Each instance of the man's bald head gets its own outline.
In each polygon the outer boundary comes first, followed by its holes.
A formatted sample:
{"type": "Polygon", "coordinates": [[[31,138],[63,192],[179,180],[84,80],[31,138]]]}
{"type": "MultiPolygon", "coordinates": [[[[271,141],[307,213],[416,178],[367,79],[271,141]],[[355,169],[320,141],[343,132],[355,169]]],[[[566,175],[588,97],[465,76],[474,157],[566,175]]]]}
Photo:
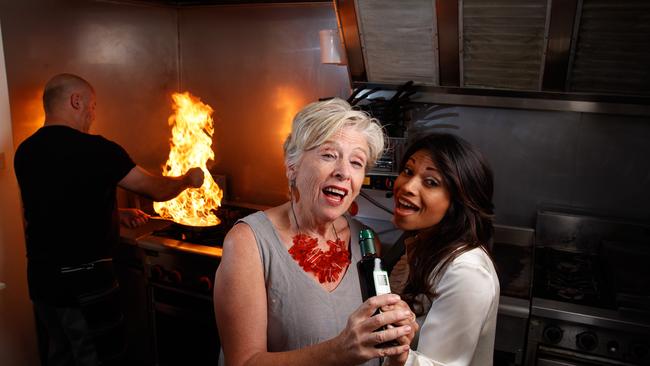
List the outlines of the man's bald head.
{"type": "Polygon", "coordinates": [[[50,79],[46,85],[43,94],[43,104],[46,116],[45,124],[64,124],[73,127],[82,131],[87,132],[95,117],[95,93],[93,87],[84,79],[76,75],[67,73],[57,75],[50,79]]]}
{"type": "Polygon", "coordinates": [[[85,94],[94,92],[92,86],[84,79],[76,75],[64,73],[55,76],[49,80],[45,87],[43,95],[43,103],[46,115],[54,112],[63,105],[67,103],[69,98],[72,93],[81,93],[85,94]]]}

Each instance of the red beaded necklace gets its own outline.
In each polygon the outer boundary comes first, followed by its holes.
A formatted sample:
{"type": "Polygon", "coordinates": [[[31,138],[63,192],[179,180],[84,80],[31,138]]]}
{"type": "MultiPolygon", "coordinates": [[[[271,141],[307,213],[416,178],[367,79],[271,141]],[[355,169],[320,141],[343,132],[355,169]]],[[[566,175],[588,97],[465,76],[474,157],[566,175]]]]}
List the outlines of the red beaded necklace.
{"type": "MultiPolygon", "coordinates": [[[[343,271],[351,262],[350,258],[350,254],[344,242],[340,240],[333,224],[332,225],[336,237],[336,241],[328,240],[327,243],[329,249],[324,251],[318,247],[318,239],[312,237],[305,234],[299,233],[292,238],[293,244],[289,251],[293,259],[302,267],[304,271],[313,273],[317,276],[320,283],[331,282],[336,282],[343,271]]],[[[291,202],[291,210],[299,232],[300,230],[293,207],[293,202],[291,202]]]]}

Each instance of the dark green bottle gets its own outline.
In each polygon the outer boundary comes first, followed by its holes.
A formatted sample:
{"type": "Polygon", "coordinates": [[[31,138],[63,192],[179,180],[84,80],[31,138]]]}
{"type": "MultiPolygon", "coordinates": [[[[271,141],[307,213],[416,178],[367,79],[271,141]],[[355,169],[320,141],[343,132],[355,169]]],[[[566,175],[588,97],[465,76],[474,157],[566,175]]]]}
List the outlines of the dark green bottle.
{"type": "MultiPolygon", "coordinates": [[[[390,289],[386,272],[381,269],[381,261],[376,252],[373,231],[369,229],[362,229],[359,234],[359,240],[360,250],[362,258],[357,264],[360,285],[363,301],[367,300],[369,297],[376,296],[378,285],[382,294],[389,293],[390,289]]],[[[375,345],[376,348],[382,348],[400,345],[394,340],[375,345]]],[[[383,326],[375,331],[386,330],[387,326],[383,326]]],[[[380,310],[378,309],[375,315],[379,314],[380,310]]]]}
{"type": "Polygon", "coordinates": [[[376,295],[373,276],[375,258],[378,258],[375,247],[373,230],[368,229],[362,229],[359,233],[359,240],[360,250],[362,258],[357,264],[361,291],[363,301],[367,300],[368,298],[376,295]]]}

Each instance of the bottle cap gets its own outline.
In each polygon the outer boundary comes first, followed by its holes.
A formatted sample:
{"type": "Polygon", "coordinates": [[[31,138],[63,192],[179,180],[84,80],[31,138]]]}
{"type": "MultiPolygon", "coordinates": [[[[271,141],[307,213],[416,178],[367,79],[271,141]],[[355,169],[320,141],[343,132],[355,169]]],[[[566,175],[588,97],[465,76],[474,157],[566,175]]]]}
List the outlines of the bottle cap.
{"type": "Polygon", "coordinates": [[[372,230],[368,229],[362,229],[359,234],[359,243],[361,251],[361,256],[375,255],[376,253],[374,242],[374,234],[372,230]]]}
{"type": "Polygon", "coordinates": [[[374,234],[372,230],[368,229],[362,229],[359,234],[359,239],[360,241],[366,239],[374,239],[374,234]]]}

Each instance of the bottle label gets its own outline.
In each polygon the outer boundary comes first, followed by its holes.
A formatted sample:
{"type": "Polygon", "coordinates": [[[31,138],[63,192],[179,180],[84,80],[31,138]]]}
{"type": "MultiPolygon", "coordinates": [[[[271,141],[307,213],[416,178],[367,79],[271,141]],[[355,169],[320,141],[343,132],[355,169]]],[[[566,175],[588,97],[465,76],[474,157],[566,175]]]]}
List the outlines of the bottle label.
{"type": "Polygon", "coordinates": [[[391,293],[388,275],[386,271],[382,270],[373,270],[373,276],[376,293],[376,295],[381,295],[391,293]]]}

